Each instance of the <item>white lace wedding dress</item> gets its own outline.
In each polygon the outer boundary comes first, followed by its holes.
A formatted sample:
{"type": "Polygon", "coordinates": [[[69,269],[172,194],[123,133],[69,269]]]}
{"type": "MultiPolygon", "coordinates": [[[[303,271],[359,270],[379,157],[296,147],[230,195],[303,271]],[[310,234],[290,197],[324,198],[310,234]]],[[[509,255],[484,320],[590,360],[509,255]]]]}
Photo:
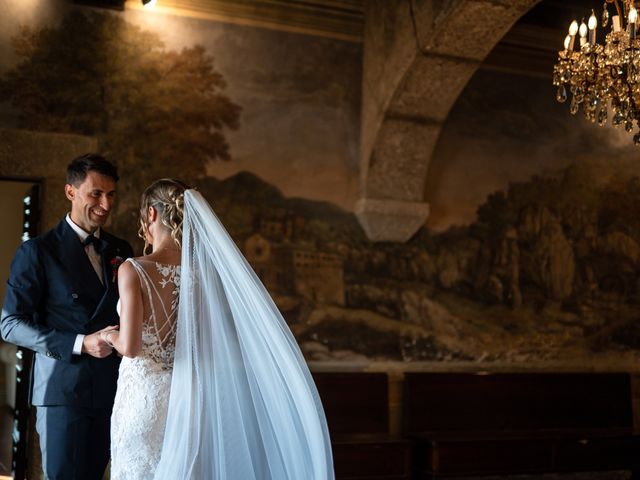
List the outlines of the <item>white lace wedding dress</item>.
{"type": "Polygon", "coordinates": [[[141,259],[129,259],[140,277],[144,309],[141,354],[135,358],[122,358],[111,423],[111,480],[152,480],[158,464],[162,448],[167,414],[175,349],[175,341],[180,279],[180,266],[163,264],[141,259]]]}

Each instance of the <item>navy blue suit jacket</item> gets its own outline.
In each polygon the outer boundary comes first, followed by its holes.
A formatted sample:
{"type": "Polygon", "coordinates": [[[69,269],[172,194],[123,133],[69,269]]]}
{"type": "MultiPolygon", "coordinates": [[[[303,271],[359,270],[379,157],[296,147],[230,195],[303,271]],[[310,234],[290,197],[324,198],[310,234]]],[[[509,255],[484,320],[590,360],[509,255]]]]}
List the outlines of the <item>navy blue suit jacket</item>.
{"type": "Polygon", "coordinates": [[[0,332],[4,340],[35,351],[35,359],[32,376],[31,403],[36,406],[60,405],[95,408],[104,408],[112,406],[115,394],[119,364],[119,359],[115,353],[106,358],[99,359],[86,354],[73,356],[73,347],[77,334],[90,334],[110,325],[118,324],[116,309],[118,297],[117,285],[112,270],[112,261],[117,257],[125,259],[133,255],[129,243],[100,230],[104,276],[104,285],[100,282],[81,242],[64,218],[56,228],[21,245],[13,259],[0,321],[0,332]]]}

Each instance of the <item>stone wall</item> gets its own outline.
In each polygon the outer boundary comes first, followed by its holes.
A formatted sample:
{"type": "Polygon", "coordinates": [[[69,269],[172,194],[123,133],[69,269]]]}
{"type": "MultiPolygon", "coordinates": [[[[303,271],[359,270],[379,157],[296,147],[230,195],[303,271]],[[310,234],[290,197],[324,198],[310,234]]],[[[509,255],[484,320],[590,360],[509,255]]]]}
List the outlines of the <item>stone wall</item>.
{"type": "Polygon", "coordinates": [[[78,135],[47,133],[9,129],[0,129],[0,177],[30,180],[41,182],[41,222],[38,230],[43,232],[55,226],[63,215],[68,211],[69,205],[64,193],[65,173],[67,164],[74,158],[85,153],[97,151],[97,139],[78,135]]]}

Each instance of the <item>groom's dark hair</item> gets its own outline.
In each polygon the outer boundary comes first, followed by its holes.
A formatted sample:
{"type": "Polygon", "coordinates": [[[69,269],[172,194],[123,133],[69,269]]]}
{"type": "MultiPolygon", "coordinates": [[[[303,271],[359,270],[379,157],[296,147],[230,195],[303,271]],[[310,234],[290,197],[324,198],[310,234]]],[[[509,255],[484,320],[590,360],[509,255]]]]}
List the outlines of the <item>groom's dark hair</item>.
{"type": "Polygon", "coordinates": [[[67,168],[67,174],[66,183],[77,187],[84,182],[89,171],[93,171],[112,178],[117,182],[119,179],[116,167],[102,156],[94,153],[87,153],[71,161],[67,168]]]}

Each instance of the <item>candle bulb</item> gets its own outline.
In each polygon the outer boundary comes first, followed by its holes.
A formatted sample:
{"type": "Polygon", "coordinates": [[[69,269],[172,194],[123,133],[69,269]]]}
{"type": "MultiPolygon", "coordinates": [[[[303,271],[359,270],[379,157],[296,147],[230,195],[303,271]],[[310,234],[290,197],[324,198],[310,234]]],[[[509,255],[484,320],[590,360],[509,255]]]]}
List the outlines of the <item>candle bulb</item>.
{"type": "Polygon", "coordinates": [[[630,41],[631,42],[635,39],[636,35],[636,30],[637,12],[633,5],[629,11],[628,18],[629,29],[630,41]]]}
{"type": "Polygon", "coordinates": [[[579,27],[578,29],[578,24],[576,20],[573,20],[569,27],[569,35],[574,36],[578,33],[579,27]]]}
{"type": "Polygon", "coordinates": [[[584,46],[587,42],[587,30],[588,32],[587,26],[583,21],[580,26],[579,28],[580,40],[580,47],[584,46]]]}
{"type": "Polygon", "coordinates": [[[597,19],[592,9],[592,13],[590,17],[588,22],[589,34],[589,42],[591,45],[595,45],[596,41],[596,35],[597,19]]]}
{"type": "Polygon", "coordinates": [[[572,37],[569,35],[568,34],[565,38],[564,43],[564,48],[566,52],[568,50],[570,46],[572,41],[572,37]]]}
{"type": "Polygon", "coordinates": [[[570,41],[569,45],[568,50],[572,51],[574,49],[575,37],[578,31],[578,24],[576,20],[573,20],[569,28],[569,33],[570,41]]]}

